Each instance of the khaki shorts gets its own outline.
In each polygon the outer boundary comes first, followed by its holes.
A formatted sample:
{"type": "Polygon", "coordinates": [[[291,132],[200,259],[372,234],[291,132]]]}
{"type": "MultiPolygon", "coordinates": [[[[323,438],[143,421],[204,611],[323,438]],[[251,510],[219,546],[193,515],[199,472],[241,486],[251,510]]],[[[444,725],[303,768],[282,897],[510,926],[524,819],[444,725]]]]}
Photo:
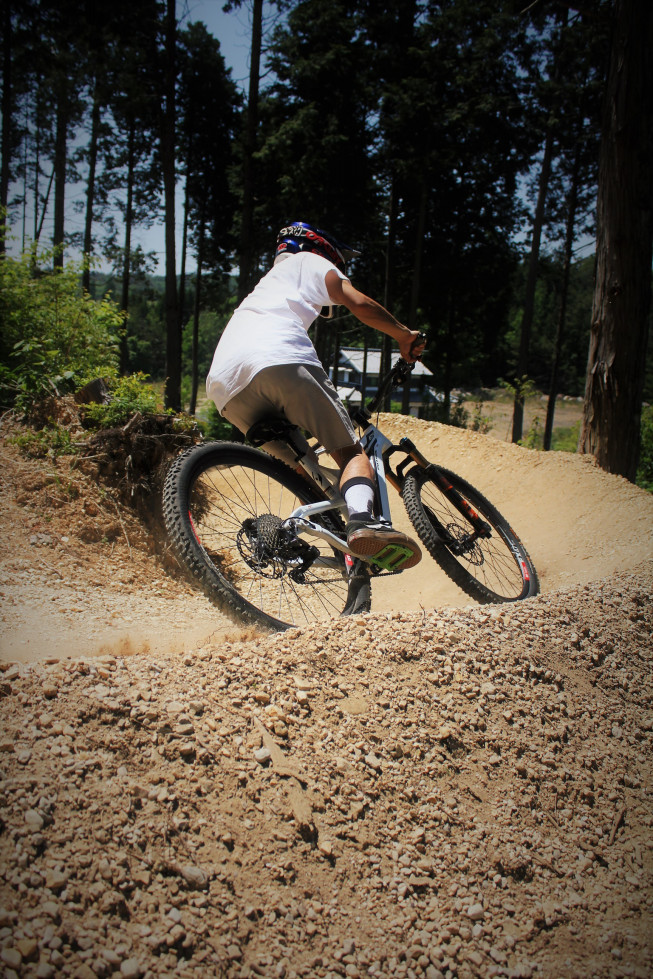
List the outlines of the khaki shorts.
{"type": "MultiPolygon", "coordinates": [[[[222,415],[244,434],[257,422],[265,418],[282,417],[313,435],[328,452],[356,444],[358,440],[347,412],[338,395],[334,386],[322,368],[310,365],[291,364],[270,367],[258,372],[247,387],[228,402],[223,409],[222,415]]],[[[264,446],[266,451],[295,467],[295,456],[283,443],[271,442],[264,446]]]]}

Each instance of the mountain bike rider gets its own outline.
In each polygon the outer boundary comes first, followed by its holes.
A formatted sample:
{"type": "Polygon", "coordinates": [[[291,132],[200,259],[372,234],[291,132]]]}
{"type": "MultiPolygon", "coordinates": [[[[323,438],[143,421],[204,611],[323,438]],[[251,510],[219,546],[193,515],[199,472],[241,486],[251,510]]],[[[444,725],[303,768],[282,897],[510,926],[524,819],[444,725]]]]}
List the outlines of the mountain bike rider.
{"type": "MultiPolygon", "coordinates": [[[[411,363],[417,359],[425,346],[417,331],[411,331],[375,301],[357,290],[346,275],[346,261],[360,253],[329,234],[304,222],[293,222],[279,231],[274,264],[235,311],[218,343],[207,379],[207,393],[223,416],[244,434],[261,419],[283,418],[314,435],[340,468],[340,490],[348,509],[347,540],[351,555],[373,561],[395,546],[408,552],[401,568],[413,567],[421,558],[420,546],[408,536],[373,518],[374,482],[371,464],[358,440],[346,410],[327,375],[308,336],[308,329],[325,306],[343,305],[364,324],[392,337],[397,342],[402,357],[411,363]]],[[[263,447],[271,454],[296,467],[296,461],[288,447],[279,442],[269,442],[263,447]]]]}

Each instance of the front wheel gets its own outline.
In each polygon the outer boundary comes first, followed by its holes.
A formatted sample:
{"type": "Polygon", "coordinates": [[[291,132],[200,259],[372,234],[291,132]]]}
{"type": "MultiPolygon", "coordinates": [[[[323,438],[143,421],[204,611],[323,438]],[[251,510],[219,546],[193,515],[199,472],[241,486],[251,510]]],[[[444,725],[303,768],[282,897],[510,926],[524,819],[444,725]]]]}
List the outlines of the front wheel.
{"type": "Polygon", "coordinates": [[[478,534],[465,512],[464,502],[460,508],[454,504],[428,470],[415,468],[406,475],[403,490],[403,499],[410,519],[418,535],[430,554],[451,579],[467,594],[481,603],[493,603],[517,601],[536,595],[540,589],[537,574],[525,548],[508,523],[490,502],[463,479],[450,471],[438,469],[442,476],[485,523],[487,536],[478,534]]]}
{"type": "MultiPolygon", "coordinates": [[[[346,562],[345,555],[320,538],[299,538],[286,531],[282,523],[298,506],[323,500],[299,474],[261,451],[240,444],[215,442],[193,447],[173,461],[165,482],[163,494],[164,521],[175,555],[183,567],[214,603],[235,619],[278,630],[370,610],[370,575],[360,561],[346,562]]],[[[344,526],[338,514],[331,511],[313,518],[334,533],[344,533],[344,526]]]]}

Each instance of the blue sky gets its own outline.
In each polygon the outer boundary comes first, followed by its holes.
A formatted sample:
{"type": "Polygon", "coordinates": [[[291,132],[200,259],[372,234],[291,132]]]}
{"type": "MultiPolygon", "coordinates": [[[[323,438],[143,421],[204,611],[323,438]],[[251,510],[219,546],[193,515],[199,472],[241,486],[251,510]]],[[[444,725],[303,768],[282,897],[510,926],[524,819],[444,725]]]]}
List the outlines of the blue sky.
{"type": "Polygon", "coordinates": [[[228,67],[232,68],[232,78],[241,88],[246,88],[249,70],[250,27],[249,4],[245,3],[239,10],[226,15],[222,10],[225,0],[177,0],[176,5],[177,16],[183,24],[199,21],[205,24],[208,31],[219,40],[223,56],[228,67]]]}

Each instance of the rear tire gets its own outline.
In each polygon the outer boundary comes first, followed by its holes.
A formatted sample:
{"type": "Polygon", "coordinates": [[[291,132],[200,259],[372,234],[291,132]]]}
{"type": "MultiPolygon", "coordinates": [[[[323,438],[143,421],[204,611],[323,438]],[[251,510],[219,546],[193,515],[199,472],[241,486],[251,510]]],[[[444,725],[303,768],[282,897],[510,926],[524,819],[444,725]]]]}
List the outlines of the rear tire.
{"type": "Polygon", "coordinates": [[[481,603],[515,602],[536,595],[539,590],[539,581],[533,564],[525,548],[506,520],[484,496],[459,476],[444,469],[438,469],[460,494],[492,529],[491,537],[468,540],[473,533],[473,526],[445,495],[425,469],[414,468],[406,476],[403,489],[403,499],[410,519],[419,537],[433,558],[453,581],[467,594],[481,603]],[[454,543],[469,540],[467,553],[457,555],[442,541],[448,539],[454,543]]]}
{"type": "MultiPolygon", "coordinates": [[[[338,615],[370,611],[370,575],[360,561],[355,561],[352,569],[347,567],[344,554],[319,538],[282,539],[279,530],[282,521],[300,505],[324,500],[300,475],[263,452],[240,444],[215,442],[191,448],[175,460],[168,473],[163,490],[164,522],[176,557],[192,579],[219,608],[238,621],[278,630],[329,620],[338,615]],[[302,557],[311,546],[331,561],[328,567],[313,563],[302,572],[302,557]]],[[[344,523],[334,511],[312,518],[333,532],[344,534],[344,523]]]]}

